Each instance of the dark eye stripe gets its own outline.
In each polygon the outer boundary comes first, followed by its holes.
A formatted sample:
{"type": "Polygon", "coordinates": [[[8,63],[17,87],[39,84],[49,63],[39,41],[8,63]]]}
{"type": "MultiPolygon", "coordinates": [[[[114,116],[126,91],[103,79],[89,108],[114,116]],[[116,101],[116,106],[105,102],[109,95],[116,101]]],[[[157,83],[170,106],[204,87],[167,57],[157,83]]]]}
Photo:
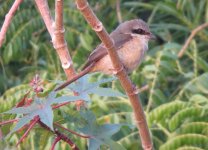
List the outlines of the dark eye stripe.
{"type": "Polygon", "coordinates": [[[134,29],[133,28],[132,33],[136,34],[140,34],[143,35],[147,34],[144,30],[139,28],[140,29],[134,29]]]}

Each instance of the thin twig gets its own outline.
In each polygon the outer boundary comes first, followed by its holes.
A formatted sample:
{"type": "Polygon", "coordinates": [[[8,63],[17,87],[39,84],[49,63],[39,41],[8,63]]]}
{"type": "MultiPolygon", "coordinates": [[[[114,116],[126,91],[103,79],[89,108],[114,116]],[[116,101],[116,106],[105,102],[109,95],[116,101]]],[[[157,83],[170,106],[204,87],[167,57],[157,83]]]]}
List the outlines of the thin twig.
{"type": "Polygon", "coordinates": [[[138,89],[137,90],[137,91],[139,94],[149,89],[149,85],[146,85],[142,87],[138,89]]]}
{"type": "Polygon", "coordinates": [[[12,123],[19,121],[19,119],[13,119],[11,120],[0,122],[0,126],[12,123]]]}
{"type": "Polygon", "coordinates": [[[141,140],[143,148],[143,149],[147,150],[151,150],[154,148],[153,147],[149,131],[144,113],[141,103],[139,98],[135,92],[135,86],[133,85],[121,63],[117,53],[113,42],[106,30],[102,24],[98,19],[92,10],[89,6],[87,0],[76,0],[77,6],[77,7],[85,18],[92,28],[97,34],[107,49],[113,65],[114,69],[117,70],[117,76],[122,86],[125,90],[130,100],[133,110],[137,124],[136,124],[139,130],[141,140]]]}
{"type": "Polygon", "coordinates": [[[186,41],[182,48],[181,49],[178,54],[178,57],[181,58],[182,57],[184,53],[191,41],[197,33],[204,29],[204,28],[208,27],[208,23],[203,23],[205,24],[202,24],[193,30],[192,31],[189,37],[186,41]]]}
{"type": "Polygon", "coordinates": [[[49,131],[50,131],[56,134],[56,136],[62,138],[60,139],[66,142],[70,145],[73,150],[79,150],[79,149],[75,143],[72,142],[74,141],[70,141],[72,140],[65,135],[60,132],[56,129],[53,131],[46,125],[40,121],[38,122],[40,125],[40,126],[48,130],[49,131]]]}
{"type": "Polygon", "coordinates": [[[29,127],[26,131],[22,136],[18,142],[17,142],[16,146],[18,146],[26,137],[29,133],[29,132],[35,125],[39,120],[40,119],[37,115],[32,121],[29,126],[29,127]]]}
{"type": "Polygon", "coordinates": [[[123,22],[120,8],[120,0],[116,0],[116,11],[119,24],[120,23],[122,23],[123,22]]]}
{"type": "Polygon", "coordinates": [[[52,144],[51,148],[50,149],[50,150],[54,150],[56,145],[61,139],[59,136],[57,137],[56,137],[52,144]]]}
{"type": "Polygon", "coordinates": [[[63,134],[59,132],[57,132],[59,131],[55,129],[56,136],[57,134],[62,140],[66,142],[71,146],[72,150],[79,150],[79,149],[75,143],[69,138],[63,134]]]}
{"type": "Polygon", "coordinates": [[[1,47],[5,38],[6,34],[7,31],[13,17],[20,4],[21,4],[23,0],[15,0],[15,1],[12,6],[8,13],[6,14],[5,19],[0,32],[0,47],[1,47]]]}
{"type": "Polygon", "coordinates": [[[90,138],[90,136],[88,136],[82,135],[72,130],[66,128],[57,123],[54,123],[54,125],[59,127],[71,133],[83,138],[90,138]]]}

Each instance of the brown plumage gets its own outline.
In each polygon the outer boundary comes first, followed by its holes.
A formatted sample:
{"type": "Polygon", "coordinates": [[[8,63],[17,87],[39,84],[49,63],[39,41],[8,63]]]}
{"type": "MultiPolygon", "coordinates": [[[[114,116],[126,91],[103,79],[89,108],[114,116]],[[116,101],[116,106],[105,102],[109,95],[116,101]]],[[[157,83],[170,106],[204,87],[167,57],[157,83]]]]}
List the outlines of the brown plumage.
{"type": "MultiPolygon", "coordinates": [[[[118,52],[119,57],[127,72],[129,73],[135,69],[139,64],[144,56],[145,51],[149,50],[148,49],[148,42],[149,40],[154,38],[153,34],[150,31],[148,26],[143,20],[139,19],[135,19],[133,20],[127,21],[119,25],[110,35],[110,36],[114,42],[115,47],[118,52]]],[[[82,71],[77,75],[70,80],[67,81],[56,89],[56,91],[61,89],[65,87],[69,84],[75,81],[81,77],[88,73],[97,72],[102,72],[106,74],[112,74],[114,73],[112,64],[106,48],[102,43],[101,43],[90,55],[82,71]]]]}

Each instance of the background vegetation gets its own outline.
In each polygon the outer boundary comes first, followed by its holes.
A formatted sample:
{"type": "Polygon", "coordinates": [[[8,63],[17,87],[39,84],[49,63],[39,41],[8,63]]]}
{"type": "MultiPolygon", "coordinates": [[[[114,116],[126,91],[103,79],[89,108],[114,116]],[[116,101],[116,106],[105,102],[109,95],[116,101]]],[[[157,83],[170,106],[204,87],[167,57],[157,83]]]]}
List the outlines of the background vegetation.
{"type": "MultiPolygon", "coordinates": [[[[138,69],[131,74],[132,81],[139,87],[148,84],[150,89],[140,94],[154,142],[155,149],[166,150],[197,150],[208,149],[208,72],[208,53],[207,49],[208,45],[208,30],[206,29],[197,34],[191,42],[184,56],[179,59],[177,54],[192,30],[203,23],[208,21],[208,0],[164,0],[160,1],[156,0],[121,0],[121,12],[123,20],[128,20],[136,18],[141,18],[149,23],[152,32],[157,36],[157,41],[150,43],[150,47],[145,59],[138,69]]],[[[0,50],[0,113],[9,109],[26,93],[27,84],[37,72],[46,80],[52,80],[65,79],[59,60],[53,48],[48,34],[39,14],[35,8],[33,0],[27,0],[21,6],[15,16],[7,34],[6,40],[3,46],[0,50]]],[[[73,0],[65,0],[64,20],[66,32],[65,36],[73,59],[75,68],[78,70],[82,66],[91,50],[100,42],[93,31],[92,31],[76,8],[73,0]]],[[[108,98],[92,95],[92,102],[89,108],[95,113],[99,123],[109,122],[112,123],[133,123],[130,104],[126,98],[108,98]]],[[[90,0],[90,5],[110,33],[118,24],[118,20],[116,12],[116,1],[104,0],[90,0]]],[[[52,141],[50,133],[40,129],[30,134],[24,143],[18,148],[23,149],[48,149],[52,141]]],[[[136,150],[141,149],[137,132],[135,128],[131,129],[123,127],[120,132],[112,137],[129,150],[136,150]]],[[[0,26],[2,23],[5,15],[11,6],[13,0],[0,0],[0,26]]],[[[20,135],[15,134],[7,141],[0,142],[0,149],[13,148],[20,135]]],[[[66,106],[55,112],[57,115],[64,112],[71,115],[70,119],[75,119],[76,113],[72,107],[66,106]]],[[[75,139],[75,141],[80,147],[80,149],[85,149],[86,144],[86,140],[75,139]]],[[[70,149],[64,142],[57,146],[57,149],[70,149]]],[[[10,128],[8,127],[0,128],[0,133],[6,134],[10,128]]],[[[121,90],[119,83],[115,82],[111,87],[121,90]]],[[[54,11],[54,1],[50,0],[51,11],[54,11]]],[[[99,80],[103,75],[99,74],[92,80],[99,80]]],[[[73,124],[68,123],[67,126],[71,129],[75,128],[73,124]]],[[[0,121],[8,119],[8,116],[1,116],[0,121]]]]}

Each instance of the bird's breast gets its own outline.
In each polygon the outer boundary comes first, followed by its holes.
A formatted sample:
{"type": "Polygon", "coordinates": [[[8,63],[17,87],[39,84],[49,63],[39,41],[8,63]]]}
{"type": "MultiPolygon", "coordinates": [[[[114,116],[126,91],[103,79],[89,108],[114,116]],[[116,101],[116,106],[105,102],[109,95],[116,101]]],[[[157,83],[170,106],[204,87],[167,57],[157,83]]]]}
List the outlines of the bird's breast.
{"type": "MultiPolygon", "coordinates": [[[[146,42],[142,43],[138,38],[139,37],[134,37],[129,41],[120,46],[120,47],[117,52],[118,52],[119,57],[127,72],[129,73],[133,71],[139,64],[143,58],[144,56],[144,54],[148,47],[147,48],[146,42]]],[[[91,72],[98,72],[96,71],[102,72],[106,74],[113,74],[114,70],[113,71],[113,66],[110,59],[109,55],[105,55],[102,59],[100,59],[92,69],[91,72]]]]}
{"type": "Polygon", "coordinates": [[[132,72],[140,63],[144,56],[144,54],[148,47],[147,47],[146,43],[141,42],[138,38],[134,37],[131,41],[127,42],[122,46],[118,52],[120,59],[124,66],[127,70],[128,72],[132,72]]]}

